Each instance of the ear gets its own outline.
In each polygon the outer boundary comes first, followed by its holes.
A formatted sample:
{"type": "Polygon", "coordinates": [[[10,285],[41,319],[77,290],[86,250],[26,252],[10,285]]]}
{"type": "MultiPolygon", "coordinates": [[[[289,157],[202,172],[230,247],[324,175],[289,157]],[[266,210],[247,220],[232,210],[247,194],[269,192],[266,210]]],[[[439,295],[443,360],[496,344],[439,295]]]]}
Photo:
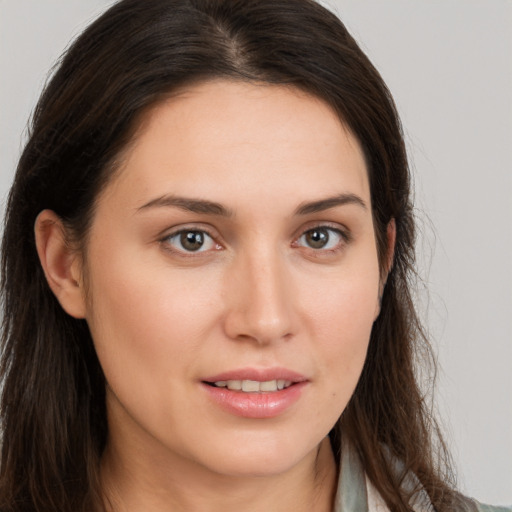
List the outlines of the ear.
{"type": "Polygon", "coordinates": [[[38,216],[35,223],[35,238],[38,255],[48,283],[52,291],[65,311],[74,318],[85,318],[86,310],[82,279],[82,262],[79,254],[70,247],[67,240],[65,228],[60,217],[50,210],[43,210],[38,216]]]}
{"type": "Polygon", "coordinates": [[[380,313],[382,298],[388,275],[392,268],[394,259],[394,255],[396,240],[396,223],[394,218],[392,218],[387,225],[386,238],[386,246],[385,265],[380,279],[379,288],[379,297],[375,315],[375,320],[380,313]]]}

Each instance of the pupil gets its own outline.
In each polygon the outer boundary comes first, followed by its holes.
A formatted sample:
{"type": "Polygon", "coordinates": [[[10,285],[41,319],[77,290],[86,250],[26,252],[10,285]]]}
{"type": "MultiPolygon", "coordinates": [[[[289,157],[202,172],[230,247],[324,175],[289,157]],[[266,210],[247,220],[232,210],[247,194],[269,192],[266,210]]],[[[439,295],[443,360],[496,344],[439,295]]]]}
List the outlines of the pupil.
{"type": "Polygon", "coordinates": [[[195,251],[199,250],[202,246],[204,242],[204,238],[202,232],[193,231],[188,232],[181,233],[181,243],[184,248],[190,251],[195,251]]]}
{"type": "Polygon", "coordinates": [[[309,246],[316,249],[322,248],[328,243],[329,237],[327,230],[321,229],[316,229],[309,231],[306,235],[307,241],[309,246]]]}

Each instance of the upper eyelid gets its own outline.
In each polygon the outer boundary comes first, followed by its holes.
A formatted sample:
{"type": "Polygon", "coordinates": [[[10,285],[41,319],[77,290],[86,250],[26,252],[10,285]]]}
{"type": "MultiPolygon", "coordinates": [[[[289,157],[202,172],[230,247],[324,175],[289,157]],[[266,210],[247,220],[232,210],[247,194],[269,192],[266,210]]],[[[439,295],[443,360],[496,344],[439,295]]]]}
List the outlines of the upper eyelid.
{"type": "Polygon", "coordinates": [[[203,233],[213,241],[216,246],[220,245],[224,246],[224,242],[220,234],[213,227],[202,224],[200,225],[181,225],[168,228],[162,231],[157,235],[156,239],[159,243],[164,244],[172,238],[178,237],[181,233],[188,232],[199,232],[203,233]]]}
{"type": "Polygon", "coordinates": [[[220,238],[220,233],[212,227],[204,224],[194,225],[189,225],[185,224],[183,225],[175,226],[161,231],[157,238],[163,240],[175,236],[183,232],[192,231],[204,232],[209,236],[214,239],[220,238]]]}
{"type": "Polygon", "coordinates": [[[294,240],[297,240],[306,233],[310,231],[315,229],[319,229],[323,228],[338,232],[340,234],[348,241],[352,240],[352,235],[351,230],[344,225],[337,222],[322,221],[318,222],[312,222],[305,225],[300,228],[294,237],[294,240]]]}
{"type": "Polygon", "coordinates": [[[206,230],[201,228],[194,228],[191,227],[187,228],[182,228],[173,230],[158,238],[159,243],[164,249],[166,251],[182,258],[198,258],[206,256],[215,250],[219,250],[223,245],[218,243],[217,239],[206,230]],[[184,248],[180,249],[175,247],[169,241],[178,237],[182,232],[202,232],[209,238],[213,244],[214,248],[210,248],[205,250],[189,251],[184,248]]]}
{"type": "MultiPolygon", "coordinates": [[[[336,233],[342,240],[340,245],[344,245],[348,243],[352,240],[351,235],[343,230],[329,226],[323,225],[319,225],[319,226],[307,229],[300,234],[297,238],[294,239],[293,245],[297,244],[301,238],[305,236],[308,232],[313,231],[316,229],[325,229],[336,233]]],[[[330,251],[333,249],[326,249],[322,248],[320,249],[314,249],[315,252],[320,252],[324,250],[326,251],[330,251]]]]}
{"type": "Polygon", "coordinates": [[[213,236],[207,231],[203,229],[182,229],[175,231],[171,232],[166,235],[162,236],[164,240],[177,237],[178,236],[183,233],[192,232],[196,232],[203,233],[209,237],[210,238],[214,239],[214,236],[213,236]]]}

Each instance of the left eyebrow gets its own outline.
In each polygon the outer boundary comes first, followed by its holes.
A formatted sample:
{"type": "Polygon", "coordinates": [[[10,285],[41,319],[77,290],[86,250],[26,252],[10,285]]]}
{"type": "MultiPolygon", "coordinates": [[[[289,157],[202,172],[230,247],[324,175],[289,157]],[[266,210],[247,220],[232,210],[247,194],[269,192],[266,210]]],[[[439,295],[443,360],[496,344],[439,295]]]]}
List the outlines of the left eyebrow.
{"type": "Polygon", "coordinates": [[[339,206],[351,204],[359,205],[361,207],[365,210],[369,209],[363,199],[355,194],[350,193],[348,194],[342,194],[311,202],[301,204],[295,211],[295,215],[305,215],[320,212],[339,206]]]}
{"type": "Polygon", "coordinates": [[[165,195],[150,201],[137,209],[137,211],[162,207],[173,207],[194,213],[230,217],[234,216],[233,212],[219,203],[205,200],[171,195],[165,195]]]}

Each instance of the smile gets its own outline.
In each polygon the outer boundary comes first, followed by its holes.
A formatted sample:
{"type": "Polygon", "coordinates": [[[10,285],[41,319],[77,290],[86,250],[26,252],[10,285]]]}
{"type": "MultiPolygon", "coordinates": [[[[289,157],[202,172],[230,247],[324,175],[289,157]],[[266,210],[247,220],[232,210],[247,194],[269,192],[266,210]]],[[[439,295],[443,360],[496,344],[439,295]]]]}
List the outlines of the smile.
{"type": "Polygon", "coordinates": [[[303,375],[291,370],[284,368],[273,367],[264,369],[246,368],[231,370],[207,377],[201,381],[202,388],[205,392],[210,402],[229,414],[241,417],[255,419],[263,419],[274,418],[283,414],[294,406],[300,399],[305,390],[310,384],[309,379],[303,375]]]}
{"type": "Polygon", "coordinates": [[[220,388],[226,388],[233,391],[239,391],[247,393],[252,393],[273,392],[285,389],[292,385],[292,381],[286,380],[277,379],[273,380],[264,381],[248,380],[237,380],[217,381],[213,383],[214,386],[220,388]]]}

